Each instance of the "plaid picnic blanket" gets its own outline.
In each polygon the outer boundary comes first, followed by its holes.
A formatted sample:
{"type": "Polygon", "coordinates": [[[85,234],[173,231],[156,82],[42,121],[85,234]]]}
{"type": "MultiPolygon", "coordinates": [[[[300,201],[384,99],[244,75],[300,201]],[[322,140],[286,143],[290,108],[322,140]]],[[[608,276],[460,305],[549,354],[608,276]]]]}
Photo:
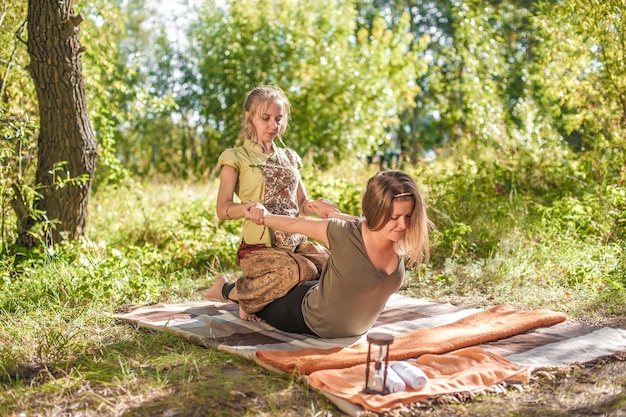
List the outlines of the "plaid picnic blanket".
{"type": "MultiPolygon", "coordinates": [[[[349,351],[365,342],[365,336],[339,339],[322,339],[305,335],[282,332],[262,322],[249,322],[239,319],[237,304],[205,301],[177,304],[163,304],[133,307],[115,314],[115,318],[139,326],[172,333],[188,339],[202,346],[216,348],[245,357],[271,369],[277,369],[273,364],[263,360],[263,356],[282,355],[300,356],[300,352],[349,351]]],[[[483,351],[485,360],[491,357],[503,358],[506,362],[515,365],[519,371],[567,366],[573,363],[585,363],[601,357],[626,351],[626,330],[592,326],[572,320],[559,319],[557,312],[551,325],[536,324],[541,327],[520,328],[507,335],[485,340],[478,338],[475,347],[483,351]]],[[[394,294],[389,301],[371,330],[393,334],[400,340],[408,334],[439,333],[441,329],[454,328],[456,323],[467,321],[484,313],[484,309],[464,308],[446,304],[441,304],[394,294]]],[[[322,370],[311,374],[312,388],[318,389],[346,413],[353,415],[360,409],[373,409],[366,404],[355,404],[354,398],[338,397],[339,393],[321,383],[324,375],[322,370]],[[319,388],[314,387],[317,379],[319,388]]],[[[480,323],[472,325],[480,333],[480,323]]],[[[463,337],[461,328],[459,338],[463,337]]],[[[454,389],[463,389],[457,385],[454,389]]],[[[520,310],[511,312],[517,314],[520,310]]]]}

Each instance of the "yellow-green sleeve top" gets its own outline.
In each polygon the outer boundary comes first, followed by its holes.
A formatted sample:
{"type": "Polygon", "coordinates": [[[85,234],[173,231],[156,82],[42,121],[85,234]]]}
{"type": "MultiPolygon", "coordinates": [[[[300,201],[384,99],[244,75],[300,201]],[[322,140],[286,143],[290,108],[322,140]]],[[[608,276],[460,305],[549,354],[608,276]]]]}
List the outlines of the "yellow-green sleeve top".
{"type": "MultiPolygon", "coordinates": [[[[224,150],[218,160],[219,170],[224,164],[234,168],[238,173],[238,178],[235,187],[235,193],[243,204],[254,201],[265,204],[269,211],[276,214],[298,215],[298,206],[296,189],[300,179],[298,170],[302,167],[301,158],[292,149],[279,148],[272,144],[274,154],[270,156],[263,152],[261,146],[249,140],[245,140],[243,145],[224,150]],[[284,204],[280,206],[281,212],[268,206],[266,199],[266,185],[267,167],[271,167],[272,174],[275,175],[275,168],[280,169],[280,178],[287,177],[292,191],[289,195],[289,202],[286,208],[284,204]]],[[[264,244],[271,247],[273,238],[269,229],[262,225],[258,225],[245,219],[242,228],[242,239],[249,244],[264,244]]],[[[296,245],[302,239],[294,241],[296,245]]]]}

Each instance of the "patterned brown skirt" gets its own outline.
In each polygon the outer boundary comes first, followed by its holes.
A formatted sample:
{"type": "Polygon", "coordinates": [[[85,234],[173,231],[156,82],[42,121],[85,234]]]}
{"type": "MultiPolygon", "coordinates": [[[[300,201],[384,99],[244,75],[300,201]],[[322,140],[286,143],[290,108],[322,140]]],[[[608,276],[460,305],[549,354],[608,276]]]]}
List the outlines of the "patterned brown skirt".
{"type": "Polygon", "coordinates": [[[252,314],[261,310],[272,301],[285,295],[294,287],[303,282],[318,279],[329,257],[328,249],[314,242],[305,242],[297,246],[294,252],[276,248],[270,248],[263,245],[248,245],[242,242],[238,252],[239,263],[244,276],[236,280],[235,287],[229,294],[229,299],[237,301],[245,312],[252,314]]]}

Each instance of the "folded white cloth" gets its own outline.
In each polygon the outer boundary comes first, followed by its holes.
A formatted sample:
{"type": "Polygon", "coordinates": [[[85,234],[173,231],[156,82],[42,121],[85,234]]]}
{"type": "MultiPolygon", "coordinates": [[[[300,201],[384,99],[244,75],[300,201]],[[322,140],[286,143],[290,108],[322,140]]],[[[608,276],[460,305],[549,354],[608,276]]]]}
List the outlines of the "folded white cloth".
{"type": "Polygon", "coordinates": [[[389,366],[387,369],[387,375],[386,382],[385,386],[390,393],[405,391],[406,389],[406,384],[402,378],[389,366]]]}
{"type": "Polygon", "coordinates": [[[393,363],[390,367],[405,383],[408,386],[416,390],[421,390],[426,386],[428,382],[428,378],[425,374],[420,368],[409,363],[405,361],[400,361],[393,363]]]}

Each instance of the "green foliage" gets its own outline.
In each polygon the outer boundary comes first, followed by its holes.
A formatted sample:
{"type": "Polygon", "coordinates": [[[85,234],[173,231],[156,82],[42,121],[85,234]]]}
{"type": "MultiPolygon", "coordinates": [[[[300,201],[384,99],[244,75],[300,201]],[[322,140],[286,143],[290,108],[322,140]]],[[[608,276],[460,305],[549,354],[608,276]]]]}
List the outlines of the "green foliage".
{"type": "Polygon", "coordinates": [[[126,155],[120,146],[124,144],[120,130],[132,120],[131,111],[136,107],[131,103],[137,93],[138,85],[138,71],[136,63],[126,62],[127,57],[122,46],[131,35],[121,1],[108,1],[95,0],[80,4],[78,11],[86,18],[81,27],[81,41],[86,50],[83,56],[83,74],[86,86],[90,116],[97,138],[99,154],[98,166],[93,185],[95,190],[102,184],[119,184],[128,181],[128,174],[118,157],[126,155]]]}
{"type": "Polygon", "coordinates": [[[0,254],[4,253],[7,247],[11,245],[15,238],[15,224],[17,219],[13,215],[11,204],[14,197],[14,191],[13,186],[27,175],[32,172],[32,165],[29,158],[35,153],[32,147],[34,143],[33,138],[34,125],[26,113],[22,116],[12,115],[4,108],[0,108],[0,119],[5,121],[0,127],[0,254]]]}
{"type": "Polygon", "coordinates": [[[605,184],[623,183],[624,173],[626,126],[626,83],[626,52],[623,47],[623,41],[626,36],[626,18],[623,1],[587,2],[575,0],[569,2],[563,7],[547,3],[542,4],[542,14],[535,19],[537,42],[537,59],[530,73],[538,99],[562,135],[575,150],[583,153],[581,160],[586,166],[585,171],[592,175],[595,181],[605,184]]]}
{"type": "MultiPolygon", "coordinates": [[[[159,273],[200,273],[204,271],[215,273],[225,270],[233,270],[235,263],[235,254],[238,243],[238,222],[219,222],[215,216],[215,196],[216,188],[203,187],[173,186],[153,184],[135,184],[130,188],[123,189],[130,198],[117,200],[118,190],[106,190],[93,196],[99,211],[103,206],[109,208],[92,221],[90,226],[94,232],[93,240],[98,241],[103,239],[114,242],[116,246],[120,244],[131,244],[134,251],[146,251],[153,252],[155,257],[164,250],[170,254],[166,262],[158,265],[149,259],[143,267],[159,273]],[[119,212],[129,213],[122,222],[119,218],[119,212]],[[180,207],[180,199],[189,201],[180,207]],[[153,189],[160,189],[160,193],[154,193],[153,189]]],[[[130,253],[131,258],[139,253],[130,253]]]]}
{"type": "Polygon", "coordinates": [[[354,175],[354,169],[349,166],[340,166],[332,169],[332,175],[320,175],[320,170],[316,168],[312,163],[305,163],[305,165],[301,170],[302,181],[306,186],[309,197],[313,199],[320,198],[324,198],[336,204],[342,212],[353,215],[361,215],[361,201],[367,178],[377,172],[370,167],[365,167],[358,170],[359,175],[354,175]]]}
{"type": "Polygon", "coordinates": [[[581,314],[591,319],[601,320],[611,316],[624,314],[623,304],[626,299],[624,276],[624,263],[626,259],[623,244],[617,243],[603,245],[594,240],[579,240],[566,236],[544,235],[518,227],[502,237],[490,256],[470,261],[448,258],[438,267],[429,270],[420,277],[409,278],[407,292],[412,295],[474,305],[505,303],[524,306],[528,308],[543,308],[548,304],[555,310],[566,312],[575,318],[581,314]]]}
{"type": "Polygon", "coordinates": [[[34,87],[27,74],[28,56],[24,39],[26,35],[25,24],[27,3],[23,2],[12,2],[11,4],[5,3],[0,13],[0,210],[0,256],[15,240],[16,219],[11,205],[14,195],[14,186],[30,188],[29,179],[34,174],[36,149],[36,103],[34,99],[34,87]]]}
{"type": "MultiPolygon", "coordinates": [[[[542,140],[537,143],[527,142],[525,147],[501,146],[496,153],[493,148],[479,141],[459,141],[451,154],[442,160],[415,170],[415,175],[426,185],[431,217],[436,227],[433,237],[433,261],[435,265],[451,263],[457,267],[464,264],[468,267],[501,258],[513,264],[515,253],[502,254],[503,246],[512,233],[523,251],[542,253],[534,261],[543,264],[536,268],[546,268],[546,275],[552,262],[547,255],[561,253],[553,244],[561,245],[568,258],[577,250],[589,255],[574,262],[570,261],[555,267],[559,275],[554,285],[592,285],[599,282],[624,289],[626,282],[619,272],[623,260],[625,188],[615,184],[607,186],[589,180],[572,152],[557,141],[551,143],[550,151],[542,152],[542,140]],[[527,242],[533,250],[524,247],[522,241],[527,242]]],[[[494,278],[490,273],[484,276],[487,287],[494,278]]],[[[481,274],[486,273],[481,266],[481,274]]]]}
{"type": "Polygon", "coordinates": [[[402,146],[405,156],[415,163],[424,149],[470,136],[488,142],[507,141],[532,125],[541,127],[547,136],[561,135],[579,150],[585,141],[587,169],[602,179],[620,178],[623,155],[620,76],[623,67],[619,41],[622,28],[619,2],[606,2],[601,5],[570,3],[565,7],[554,7],[553,3],[503,2],[498,3],[434,1],[407,6],[382,0],[350,2],[293,3],[233,2],[218,6],[213,1],[202,2],[185,17],[172,15],[162,18],[142,0],[102,5],[96,1],[80,4],[91,24],[85,23],[85,64],[89,86],[96,91],[92,113],[103,148],[103,168],[97,172],[106,178],[111,166],[113,179],[124,175],[114,156],[120,156],[123,164],[139,173],[165,172],[183,178],[196,174],[210,174],[217,155],[234,142],[239,126],[244,93],[258,83],[274,83],[285,87],[294,105],[293,120],[284,141],[304,155],[309,153],[321,169],[340,162],[355,166],[373,150],[402,146]],[[164,19],[175,22],[177,38],[166,32],[164,19]],[[178,42],[191,18],[192,25],[186,34],[191,43],[178,42]]]}
{"type": "Polygon", "coordinates": [[[482,1],[451,2],[447,1],[419,2],[413,5],[381,0],[362,0],[359,13],[367,20],[371,20],[372,9],[381,10],[387,18],[395,23],[400,15],[410,13],[411,30],[416,39],[423,39],[427,41],[428,70],[414,75],[421,90],[414,98],[416,106],[402,113],[400,127],[397,131],[399,142],[406,157],[416,163],[422,150],[449,143],[469,135],[489,141],[504,133],[511,122],[511,106],[525,93],[520,84],[526,59],[527,46],[525,40],[529,36],[527,19],[531,12],[522,4],[507,1],[487,4],[482,1]]]}
{"type": "Polygon", "coordinates": [[[247,92],[258,84],[276,84],[285,89],[293,105],[291,128],[286,138],[286,143],[304,155],[310,152],[315,162],[325,168],[334,160],[361,159],[380,141],[384,141],[397,123],[397,114],[409,104],[417,89],[413,81],[421,60],[411,47],[412,37],[407,31],[408,22],[406,18],[392,32],[381,19],[376,19],[371,30],[361,29],[355,32],[355,11],[350,2],[325,1],[311,3],[287,1],[275,2],[231,1],[223,9],[210,2],[206,3],[190,32],[190,38],[194,40],[193,56],[197,62],[200,77],[199,92],[195,99],[207,133],[206,156],[214,160],[225,147],[233,145],[241,125],[242,106],[247,92]]]}

